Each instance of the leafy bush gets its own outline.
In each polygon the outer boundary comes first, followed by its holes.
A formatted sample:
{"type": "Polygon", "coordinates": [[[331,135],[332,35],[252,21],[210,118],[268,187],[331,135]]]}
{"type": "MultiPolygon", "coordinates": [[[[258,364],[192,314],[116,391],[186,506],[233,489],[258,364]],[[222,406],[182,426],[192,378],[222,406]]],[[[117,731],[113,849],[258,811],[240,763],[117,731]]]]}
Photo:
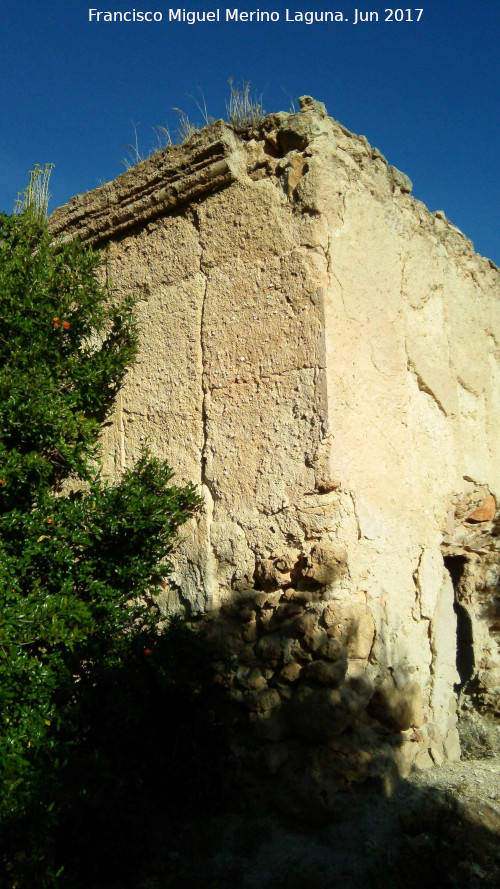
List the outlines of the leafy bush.
{"type": "Polygon", "coordinates": [[[179,527],[201,504],[193,486],[175,487],[170,467],[144,453],[134,468],[124,472],[116,486],[105,483],[100,473],[98,435],[137,348],[131,298],[115,302],[109,288],[97,282],[101,256],[78,243],[52,244],[44,218],[27,200],[18,217],[0,217],[0,721],[0,885],[30,888],[80,886],[80,878],[95,887],[106,868],[96,850],[107,835],[106,858],[116,873],[119,858],[127,868],[132,858],[132,837],[151,824],[150,816],[165,804],[166,774],[182,785],[184,763],[194,760],[179,753],[186,731],[195,750],[197,733],[209,734],[215,722],[209,701],[201,715],[194,710],[209,675],[202,640],[175,623],[162,636],[155,596],[166,584],[172,568],[168,560],[179,527]]]}

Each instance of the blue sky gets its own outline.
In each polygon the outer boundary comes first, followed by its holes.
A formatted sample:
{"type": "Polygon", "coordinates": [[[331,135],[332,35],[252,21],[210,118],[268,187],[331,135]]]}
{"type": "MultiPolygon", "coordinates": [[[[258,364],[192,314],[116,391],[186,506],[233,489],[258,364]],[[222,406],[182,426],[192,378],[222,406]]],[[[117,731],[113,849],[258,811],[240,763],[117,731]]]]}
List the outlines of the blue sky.
{"type": "Polygon", "coordinates": [[[424,10],[418,23],[418,6],[411,7],[413,21],[385,22],[387,3],[361,3],[358,10],[377,12],[380,20],[354,24],[356,2],[289,2],[290,17],[297,11],[340,10],[349,21],[312,24],[285,21],[286,4],[260,0],[260,5],[218,6],[216,2],[197,2],[180,8],[202,11],[220,9],[221,22],[191,25],[168,21],[167,0],[101,0],[2,0],[0,42],[0,209],[11,211],[16,194],[26,186],[28,170],[36,163],[54,162],[51,209],[121,173],[126,144],[134,141],[134,121],[142,151],[146,154],[155,142],[154,125],[168,126],[174,135],[178,121],[173,106],[183,108],[196,123],[202,119],[193,99],[203,93],[210,116],[224,117],[229,76],[237,82],[248,81],[262,95],[265,111],[289,110],[291,98],[307,93],[324,102],[330,114],[356,133],[363,134],[414,181],[413,194],[432,210],[440,209],[473,240],[477,251],[500,263],[499,194],[500,0],[418,0],[424,10]],[[154,23],[89,23],[88,9],[160,11],[164,20],[154,23]],[[224,22],[225,9],[278,11],[279,23],[224,22]]]}

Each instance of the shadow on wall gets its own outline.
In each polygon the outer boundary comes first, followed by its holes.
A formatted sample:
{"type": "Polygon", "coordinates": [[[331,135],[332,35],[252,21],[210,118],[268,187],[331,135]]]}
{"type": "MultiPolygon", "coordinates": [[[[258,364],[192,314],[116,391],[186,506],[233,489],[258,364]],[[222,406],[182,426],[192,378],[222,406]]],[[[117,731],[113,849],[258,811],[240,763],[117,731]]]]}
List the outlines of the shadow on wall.
{"type": "Polygon", "coordinates": [[[309,556],[289,563],[283,557],[258,562],[253,589],[242,592],[219,612],[204,619],[218,682],[227,689],[229,697],[239,708],[238,727],[234,736],[245,803],[261,810],[266,807],[313,825],[345,816],[346,807],[353,802],[356,789],[390,794],[401,772],[407,773],[416,756],[423,753],[426,765],[433,764],[425,747],[426,734],[418,730],[426,721],[421,690],[416,682],[407,681],[401,689],[396,687],[388,671],[376,688],[367,671],[376,631],[373,615],[364,601],[340,601],[325,594],[325,586],[346,572],[344,550],[317,544],[309,556]]]}

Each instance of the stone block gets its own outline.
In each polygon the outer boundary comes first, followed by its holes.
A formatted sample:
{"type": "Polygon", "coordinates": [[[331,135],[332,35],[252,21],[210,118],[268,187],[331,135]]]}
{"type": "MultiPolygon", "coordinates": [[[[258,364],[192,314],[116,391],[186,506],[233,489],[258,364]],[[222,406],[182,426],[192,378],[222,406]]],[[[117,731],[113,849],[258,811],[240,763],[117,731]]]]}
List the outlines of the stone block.
{"type": "Polygon", "coordinates": [[[258,691],[267,688],[267,681],[259,669],[247,667],[246,669],[246,673],[238,677],[239,683],[246,689],[250,691],[258,691]]]}
{"type": "Polygon", "coordinates": [[[280,671],[280,675],[285,681],[289,682],[293,682],[297,680],[301,673],[301,666],[296,662],[292,662],[285,665],[280,671]]]}
{"type": "Polygon", "coordinates": [[[388,168],[393,184],[401,189],[401,191],[407,193],[411,193],[412,189],[412,183],[408,176],[393,166],[389,164],[388,168]]]}
{"type": "Polygon", "coordinates": [[[307,557],[306,564],[302,572],[304,577],[313,580],[322,585],[329,585],[344,575],[347,570],[347,553],[344,546],[326,541],[319,544],[314,545],[307,557]]]}
{"type": "Polygon", "coordinates": [[[347,666],[346,661],[338,660],[334,662],[323,660],[315,660],[305,666],[303,670],[303,674],[307,682],[315,683],[335,688],[339,686],[343,681],[345,677],[347,666]]]}
{"type": "Polygon", "coordinates": [[[270,560],[266,559],[262,559],[257,562],[255,570],[255,575],[257,582],[264,591],[268,590],[272,591],[284,586],[290,582],[290,569],[285,560],[281,559],[270,560]]]}
{"type": "Polygon", "coordinates": [[[431,757],[428,749],[421,749],[416,755],[414,760],[413,767],[418,770],[426,770],[434,767],[434,762],[431,757]]]}
{"type": "Polygon", "coordinates": [[[251,620],[244,624],[241,632],[242,638],[245,642],[251,644],[255,643],[258,637],[258,625],[256,620],[251,620]]]}
{"type": "Polygon", "coordinates": [[[304,637],[297,638],[295,637],[282,637],[283,662],[285,665],[289,664],[298,663],[301,665],[312,660],[313,656],[311,652],[304,647],[304,637]]]}
{"type": "Polygon", "coordinates": [[[324,609],[323,620],[331,638],[337,639],[348,651],[349,657],[358,658],[369,658],[375,635],[375,622],[370,608],[365,603],[355,603],[346,605],[338,602],[333,602],[324,609]]]}
{"type": "Polygon", "coordinates": [[[318,655],[326,660],[335,661],[345,658],[346,654],[346,650],[339,639],[335,638],[332,638],[326,633],[317,649],[318,655]]]}
{"type": "Polygon", "coordinates": [[[368,710],[369,714],[383,725],[397,732],[406,730],[412,727],[418,727],[424,724],[425,718],[421,686],[414,682],[407,682],[402,689],[398,689],[387,682],[377,688],[370,702],[368,710]]]}
{"type": "Polygon", "coordinates": [[[496,502],[495,497],[491,494],[489,494],[478,507],[475,508],[467,517],[466,521],[470,523],[475,523],[488,522],[494,519],[496,511],[496,502]]]}
{"type": "Polygon", "coordinates": [[[317,627],[316,617],[310,613],[304,613],[296,617],[290,619],[283,622],[280,628],[283,634],[289,636],[298,636],[311,635],[317,627]]]}
{"type": "Polygon", "coordinates": [[[256,646],[256,654],[266,662],[271,663],[276,663],[281,660],[283,653],[282,643],[279,635],[273,634],[262,637],[256,646]]]}
{"type": "Polygon", "coordinates": [[[322,628],[317,627],[312,632],[304,634],[303,639],[304,644],[312,653],[318,653],[328,644],[328,637],[325,630],[322,628]]]}
{"type": "Polygon", "coordinates": [[[290,724],[295,732],[300,736],[311,740],[320,741],[339,736],[354,721],[359,712],[364,708],[365,700],[346,685],[335,689],[325,688],[316,688],[306,685],[300,684],[292,700],[290,707],[290,724]]]}
{"type": "Polygon", "coordinates": [[[249,699],[249,708],[255,712],[263,713],[272,710],[281,705],[281,699],[277,689],[265,688],[258,692],[249,699]]]}

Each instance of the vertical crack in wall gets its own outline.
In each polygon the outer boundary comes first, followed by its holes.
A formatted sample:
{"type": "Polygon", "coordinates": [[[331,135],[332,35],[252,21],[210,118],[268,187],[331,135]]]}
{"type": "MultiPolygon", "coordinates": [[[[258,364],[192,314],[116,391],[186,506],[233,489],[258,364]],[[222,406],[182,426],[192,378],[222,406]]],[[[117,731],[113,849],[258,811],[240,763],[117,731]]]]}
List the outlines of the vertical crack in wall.
{"type": "Polygon", "coordinates": [[[413,239],[413,235],[409,242],[407,251],[403,255],[401,266],[401,272],[400,295],[401,302],[400,303],[401,306],[409,301],[408,293],[406,287],[406,269],[408,262],[410,258],[411,248],[411,244],[413,239]]]}
{"type": "Polygon", "coordinates": [[[119,439],[120,461],[120,468],[123,472],[126,468],[126,458],[125,435],[125,427],[123,403],[123,396],[120,392],[119,399],[118,415],[119,429],[119,439]]]}
{"type": "Polygon", "coordinates": [[[208,413],[207,408],[208,392],[206,362],[205,345],[204,340],[205,318],[206,305],[208,289],[208,278],[203,269],[203,250],[200,237],[200,272],[204,278],[204,286],[200,318],[200,339],[201,361],[202,365],[201,370],[202,400],[201,416],[202,422],[201,476],[201,483],[211,490],[208,482],[207,467],[208,431],[208,413]]]}
{"type": "Polygon", "coordinates": [[[208,402],[209,392],[207,378],[206,356],[204,339],[206,304],[208,293],[208,277],[204,270],[203,263],[203,247],[200,221],[197,209],[194,208],[191,217],[193,225],[197,234],[200,251],[199,271],[203,278],[204,282],[200,316],[200,332],[199,337],[201,361],[201,380],[202,394],[201,415],[202,439],[200,457],[200,478],[205,504],[207,550],[206,555],[205,572],[201,567],[201,582],[203,583],[205,596],[208,606],[212,607],[217,584],[217,560],[212,541],[211,528],[213,520],[215,493],[207,472],[208,450],[208,402]]]}
{"type": "Polygon", "coordinates": [[[314,247],[301,243],[302,248],[315,254],[319,253],[324,266],[316,291],[321,330],[316,361],[316,365],[309,368],[315,373],[313,378],[315,397],[311,406],[313,414],[317,423],[317,438],[310,457],[306,454],[305,463],[314,469],[316,493],[326,493],[337,485],[331,485],[330,455],[334,436],[330,424],[329,388],[327,369],[328,362],[327,355],[328,348],[326,322],[326,309],[327,289],[324,285],[328,282],[330,260],[328,251],[321,243],[314,247]]]}
{"type": "Polygon", "coordinates": [[[206,302],[208,291],[208,278],[203,267],[203,247],[201,235],[201,226],[197,209],[194,207],[189,216],[196,232],[198,242],[200,250],[199,271],[203,278],[204,282],[200,316],[200,327],[199,336],[201,363],[201,376],[202,398],[201,414],[202,436],[202,441],[200,453],[201,473],[201,484],[207,488],[213,496],[210,485],[208,481],[207,468],[208,430],[208,413],[207,408],[208,392],[204,335],[206,302]]]}
{"type": "Polygon", "coordinates": [[[333,269],[332,258],[332,247],[333,239],[329,235],[327,249],[322,248],[325,255],[327,266],[327,273],[330,279],[336,283],[340,296],[345,316],[348,320],[359,323],[357,319],[348,312],[345,300],[343,284],[333,269]]]}

